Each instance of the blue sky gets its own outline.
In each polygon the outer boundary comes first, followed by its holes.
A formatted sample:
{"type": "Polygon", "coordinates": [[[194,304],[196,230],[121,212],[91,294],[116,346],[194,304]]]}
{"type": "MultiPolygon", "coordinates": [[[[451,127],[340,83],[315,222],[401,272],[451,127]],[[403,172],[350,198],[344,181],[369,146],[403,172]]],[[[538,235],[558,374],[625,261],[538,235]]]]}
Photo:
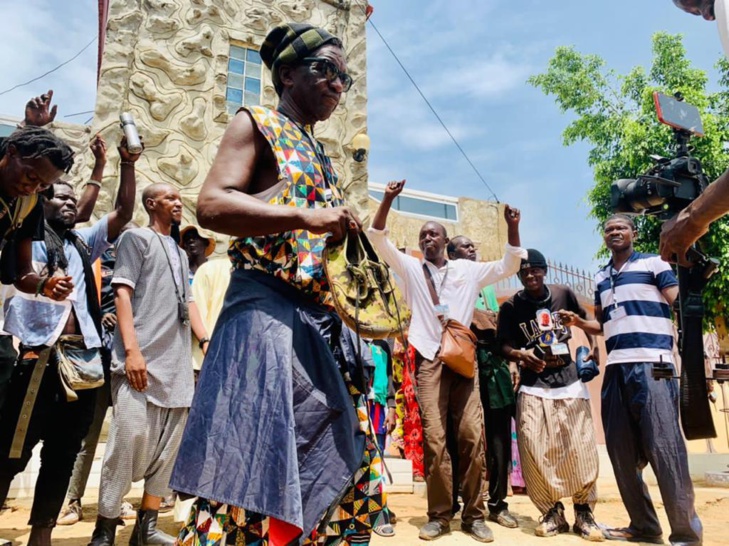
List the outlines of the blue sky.
{"type": "MultiPolygon", "coordinates": [[[[721,51],[716,26],[678,11],[669,0],[395,0],[370,0],[375,8],[373,20],[500,199],[523,209],[522,244],[540,249],[552,259],[591,270],[597,265],[593,258],[601,243],[584,199],[593,179],[586,161],[588,146],[563,147],[561,133],[569,120],[548,97],[525,83],[529,75],[542,71],[558,45],[573,45],[581,52],[602,55],[610,67],[624,73],[636,65],[650,63],[651,35],[658,30],[684,34],[689,57],[699,67],[711,70],[721,51]]],[[[372,29],[368,29],[369,134],[372,140],[370,179],[377,182],[406,178],[411,189],[486,199],[492,195],[475,175],[372,29]]],[[[96,0],[0,0],[3,22],[0,91],[37,76],[71,57],[96,34],[96,0]]],[[[60,120],[83,123],[91,114],[65,118],[69,114],[93,110],[95,97],[96,44],[74,61],[41,81],[0,96],[0,114],[20,114],[27,98],[53,88],[61,109],[60,120]]]]}

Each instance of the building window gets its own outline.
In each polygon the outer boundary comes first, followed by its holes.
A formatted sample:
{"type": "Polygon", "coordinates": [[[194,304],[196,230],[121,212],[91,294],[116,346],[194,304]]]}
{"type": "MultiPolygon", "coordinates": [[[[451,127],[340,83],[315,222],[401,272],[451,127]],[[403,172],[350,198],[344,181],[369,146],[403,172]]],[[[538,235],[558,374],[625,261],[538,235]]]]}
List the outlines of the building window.
{"type": "Polygon", "coordinates": [[[231,45],[230,49],[226,95],[226,104],[228,112],[232,115],[242,106],[252,106],[259,105],[261,101],[261,80],[262,62],[258,51],[246,47],[231,45]]]}
{"type": "Polygon", "coordinates": [[[11,134],[17,129],[16,125],[12,125],[3,123],[0,123],[0,138],[9,136],[11,134]]]}
{"type": "MultiPolygon", "coordinates": [[[[458,221],[457,208],[456,204],[410,196],[400,195],[393,202],[392,208],[401,212],[456,222],[458,221]]],[[[370,196],[381,202],[384,196],[384,191],[373,190],[369,191],[370,196]]]]}

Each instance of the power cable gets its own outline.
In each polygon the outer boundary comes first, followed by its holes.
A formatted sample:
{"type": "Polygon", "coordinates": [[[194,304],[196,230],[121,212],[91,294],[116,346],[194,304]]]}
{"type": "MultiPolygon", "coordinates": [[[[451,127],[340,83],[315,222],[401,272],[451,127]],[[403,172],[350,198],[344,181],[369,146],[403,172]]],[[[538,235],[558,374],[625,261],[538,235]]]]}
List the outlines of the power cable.
{"type": "MultiPolygon", "coordinates": [[[[487,182],[445,123],[434,107],[428,99],[397,55],[374,23],[370,17],[367,21],[377,34],[388,50],[410,81],[431,111],[475,173],[480,180],[491,193],[497,203],[500,202],[496,194],[487,182]]],[[[358,4],[365,14],[366,16],[366,9],[360,4],[358,4]]]]}
{"type": "Polygon", "coordinates": [[[78,57],[89,47],[98,39],[95,37],[87,44],[71,58],[52,69],[39,76],[28,81],[27,82],[16,85],[13,87],[4,91],[0,92],[0,96],[10,92],[16,89],[30,84],[41,79],[73,61],[78,57]]]}

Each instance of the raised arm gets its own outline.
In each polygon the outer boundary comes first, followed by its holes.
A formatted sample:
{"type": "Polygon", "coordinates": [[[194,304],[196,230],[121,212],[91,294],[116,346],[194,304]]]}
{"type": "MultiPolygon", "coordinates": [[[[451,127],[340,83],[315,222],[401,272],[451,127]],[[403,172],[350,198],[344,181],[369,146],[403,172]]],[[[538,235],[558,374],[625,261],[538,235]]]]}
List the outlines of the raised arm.
{"type": "Polygon", "coordinates": [[[92,215],[99,193],[105,166],[107,161],[106,148],[106,142],[101,136],[97,134],[89,147],[94,155],[95,161],[91,176],[89,180],[84,186],[83,192],[77,204],[77,223],[83,223],[89,221],[92,215]]]}
{"type": "Polygon", "coordinates": [[[331,233],[334,240],[340,240],[348,230],[357,231],[361,228],[361,223],[353,211],[346,207],[311,209],[265,203],[249,195],[254,178],[268,159],[270,164],[275,166],[274,159],[270,154],[270,149],[248,113],[244,111],[235,116],[225,133],[212,166],[204,183],[198,199],[197,216],[199,224],[204,228],[236,237],[245,237],[278,233],[299,229],[305,229],[313,233],[331,233]]]}
{"type": "Polygon", "coordinates": [[[519,209],[513,208],[506,204],[504,212],[504,217],[508,227],[508,243],[505,254],[501,260],[490,262],[469,262],[474,271],[474,275],[478,283],[480,288],[493,284],[518,272],[522,259],[527,258],[527,252],[520,247],[519,225],[521,217],[519,209]]]}
{"type": "Polygon", "coordinates": [[[115,203],[115,208],[108,216],[108,241],[114,241],[119,235],[123,227],[131,221],[133,217],[136,194],[136,187],[135,164],[141,155],[141,153],[135,154],[130,153],[127,148],[126,137],[123,137],[120,145],[118,149],[121,159],[120,170],[120,182],[115,203]]]}

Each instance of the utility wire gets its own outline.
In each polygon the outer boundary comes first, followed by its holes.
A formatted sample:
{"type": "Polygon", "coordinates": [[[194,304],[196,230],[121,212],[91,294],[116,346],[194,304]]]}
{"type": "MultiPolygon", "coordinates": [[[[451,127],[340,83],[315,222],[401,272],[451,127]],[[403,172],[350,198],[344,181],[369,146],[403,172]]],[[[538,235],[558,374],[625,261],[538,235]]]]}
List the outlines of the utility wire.
{"type": "Polygon", "coordinates": [[[95,37],[71,58],[52,69],[43,74],[24,83],[18,84],[11,88],[4,91],[0,92],[0,95],[3,95],[12,91],[16,89],[30,84],[41,79],[73,61],[78,57],[89,47],[98,39],[95,37]]]}
{"type": "MultiPolygon", "coordinates": [[[[475,173],[491,194],[498,204],[499,200],[496,194],[487,182],[445,123],[434,107],[428,99],[382,34],[374,23],[371,18],[367,20],[372,27],[417,91],[431,111],[475,173]]],[[[366,13],[365,8],[358,4],[361,9],[366,13]]]]}
{"type": "Polygon", "coordinates": [[[90,113],[91,113],[95,112],[92,110],[90,111],[86,111],[72,114],[64,115],[64,119],[65,118],[73,117],[90,113]]]}

